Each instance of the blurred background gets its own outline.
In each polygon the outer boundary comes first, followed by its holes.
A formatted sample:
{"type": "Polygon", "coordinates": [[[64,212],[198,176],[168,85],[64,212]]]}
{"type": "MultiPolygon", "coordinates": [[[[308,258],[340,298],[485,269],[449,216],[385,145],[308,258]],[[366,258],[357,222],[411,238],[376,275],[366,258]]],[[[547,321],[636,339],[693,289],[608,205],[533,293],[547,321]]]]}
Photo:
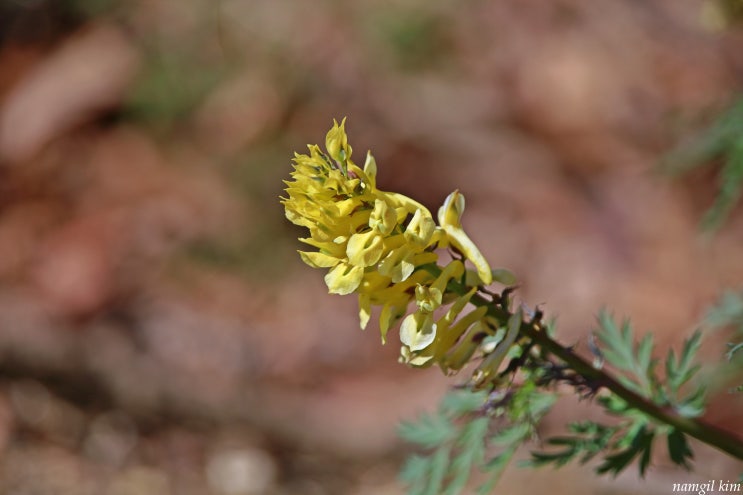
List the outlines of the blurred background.
{"type": "MultiPolygon", "coordinates": [[[[395,424],[433,407],[455,379],[446,379],[436,370],[410,370],[398,364],[396,339],[381,347],[376,330],[359,331],[355,299],[327,295],[321,273],[302,265],[296,253],[300,231],[286,221],[279,200],[293,153],[323,139],[334,118],[348,117],[347,128],[359,162],[370,148],[378,159],[380,188],[410,194],[434,210],[455,187],[468,198],[464,226],[494,265],[510,268],[521,279],[520,297],[558,318],[560,340],[582,346],[601,306],[631,317],[640,331],[654,330],[662,348],[686,337],[723,288],[739,287],[743,269],[743,212],[734,212],[722,232],[704,240],[697,227],[717,188],[714,170],[696,172],[674,181],[656,171],[663,154],[704,127],[735,98],[743,80],[743,32],[738,1],[586,0],[483,1],[401,0],[344,2],[331,0],[0,0],[0,494],[402,495],[394,476],[409,450],[396,439],[395,424]]],[[[669,493],[672,482],[736,478],[741,467],[700,446],[695,474],[672,471],[661,452],[645,483],[631,473],[615,481],[595,479],[589,467],[537,472],[511,468],[501,488],[506,493],[669,493]]],[[[741,431],[742,402],[721,390],[706,419],[732,431],[741,431]]],[[[571,401],[548,418],[545,435],[590,409],[571,401]]],[[[721,359],[722,341],[704,348],[710,361],[721,359]]]]}

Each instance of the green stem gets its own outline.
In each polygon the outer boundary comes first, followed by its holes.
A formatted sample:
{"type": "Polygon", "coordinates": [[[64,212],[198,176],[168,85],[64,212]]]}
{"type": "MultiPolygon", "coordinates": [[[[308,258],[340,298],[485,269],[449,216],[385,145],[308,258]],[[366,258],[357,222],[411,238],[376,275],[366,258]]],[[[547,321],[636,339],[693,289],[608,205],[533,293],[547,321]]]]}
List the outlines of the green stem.
{"type": "Polygon", "coordinates": [[[549,337],[543,329],[525,323],[522,327],[522,332],[546,350],[559,358],[584,377],[594,381],[624,400],[629,406],[642,412],[662,423],[667,424],[738,459],[743,461],[743,442],[739,438],[728,432],[697,419],[684,417],[670,409],[661,407],[625,387],[614,378],[601,370],[595,368],[582,358],[569,349],[564,347],[549,337]]]}
{"type": "MultiPolygon", "coordinates": [[[[545,350],[558,358],[583,377],[605,388],[622,399],[632,408],[640,411],[661,423],[669,425],[682,432],[722,451],[739,460],[743,460],[743,440],[728,432],[697,419],[682,416],[672,409],[659,406],[648,399],[627,388],[616,379],[601,369],[597,369],[571,349],[562,345],[551,338],[539,322],[522,322],[521,333],[545,350]]],[[[505,325],[512,314],[477,294],[471,301],[475,306],[487,306],[490,315],[505,325]]]]}

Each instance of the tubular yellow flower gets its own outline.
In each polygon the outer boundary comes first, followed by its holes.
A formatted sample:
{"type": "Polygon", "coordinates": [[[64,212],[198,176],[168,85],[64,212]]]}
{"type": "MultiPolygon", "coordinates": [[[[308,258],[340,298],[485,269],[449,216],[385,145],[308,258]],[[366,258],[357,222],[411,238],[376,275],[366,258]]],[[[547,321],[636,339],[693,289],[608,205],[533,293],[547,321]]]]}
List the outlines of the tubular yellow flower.
{"type": "Polygon", "coordinates": [[[462,228],[461,223],[461,217],[465,208],[465,201],[464,196],[457,191],[453,191],[446,199],[438,213],[439,223],[446,233],[450,243],[462,253],[475,265],[479,277],[484,285],[488,285],[493,282],[492,272],[489,265],[484,257],[476,246],[466,234],[462,228]]]}
{"type": "MultiPolygon", "coordinates": [[[[318,251],[299,251],[301,259],[310,266],[328,270],[324,280],[330,293],[339,294],[357,293],[359,300],[359,318],[362,329],[367,326],[375,306],[380,308],[379,325],[383,343],[389,330],[400,319],[401,360],[413,366],[428,366],[437,362],[444,371],[458,370],[477,352],[483,353],[485,359],[479,369],[479,376],[493,376],[508,349],[481,349],[481,334],[492,335],[497,329],[487,321],[485,307],[464,311],[478,286],[491,284],[493,273],[484,257],[462,229],[461,218],[464,208],[464,197],[457,191],[448,196],[438,213],[438,226],[429,210],[412,199],[397,193],[380,191],[376,186],[377,165],[371,153],[367,153],[363,170],[351,160],[352,149],[348,143],[344,119],[339,125],[336,121],[326,136],[325,152],[315,145],[308,146],[309,154],[295,154],[292,180],[285,181],[287,197],[282,199],[288,221],[308,229],[310,236],[299,240],[318,251]],[[463,262],[455,259],[442,268],[436,250],[450,245],[457,249],[476,269],[467,271],[463,262]],[[467,288],[468,293],[456,292],[449,289],[451,283],[467,288]],[[435,314],[445,305],[451,305],[440,317],[435,314]]],[[[511,345],[516,337],[510,328],[506,340],[511,345]]]]}
{"type": "Polygon", "coordinates": [[[443,297],[442,291],[436,288],[418,284],[416,287],[415,292],[416,303],[421,311],[431,313],[441,305],[443,297]]]}
{"type": "Polygon", "coordinates": [[[347,136],[345,132],[345,117],[339,126],[336,121],[335,124],[327,134],[326,137],[326,148],[331,158],[342,165],[346,160],[350,158],[351,152],[350,146],[348,145],[347,136]]]}
{"type": "Polygon", "coordinates": [[[436,333],[436,324],[431,313],[423,311],[418,311],[407,316],[401,324],[400,335],[401,342],[408,347],[411,352],[423,350],[434,341],[436,333]]]}
{"type": "Polygon", "coordinates": [[[369,223],[370,227],[383,235],[389,235],[397,224],[397,215],[395,211],[386,201],[379,199],[375,199],[374,208],[370,216],[369,223]]]}
{"type": "Polygon", "coordinates": [[[340,262],[328,272],[324,278],[330,293],[345,295],[354,292],[358,287],[362,280],[364,272],[363,266],[355,266],[346,262],[340,262]]]}
{"type": "Polygon", "coordinates": [[[491,378],[497,371],[499,366],[505,358],[508,351],[517,338],[523,317],[522,309],[518,309],[511,317],[508,322],[505,338],[497,346],[494,350],[487,355],[476,371],[475,376],[475,380],[481,384],[491,378]]]}

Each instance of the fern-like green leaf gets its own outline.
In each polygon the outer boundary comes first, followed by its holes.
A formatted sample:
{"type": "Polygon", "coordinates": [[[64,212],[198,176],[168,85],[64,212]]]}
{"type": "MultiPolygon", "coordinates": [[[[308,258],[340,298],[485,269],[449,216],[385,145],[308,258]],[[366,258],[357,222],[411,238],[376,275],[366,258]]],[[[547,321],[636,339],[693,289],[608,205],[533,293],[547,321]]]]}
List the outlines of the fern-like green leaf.
{"type": "Polygon", "coordinates": [[[519,442],[530,435],[532,428],[528,422],[514,424],[501,430],[491,437],[490,441],[496,445],[503,446],[511,445],[519,442]]]}
{"type": "Polygon", "coordinates": [[[634,432],[630,439],[628,446],[614,454],[607,456],[602,464],[595,471],[600,474],[611,474],[615,476],[622,472],[639,454],[640,458],[639,466],[641,476],[644,476],[650,460],[650,454],[654,432],[643,425],[634,432]]]}
{"type": "Polygon", "coordinates": [[[477,489],[477,495],[487,495],[492,493],[506,467],[509,463],[515,454],[517,449],[517,445],[513,445],[492,458],[484,467],[483,469],[488,475],[488,480],[477,489]]]}
{"type": "Polygon", "coordinates": [[[426,489],[426,484],[430,474],[430,460],[426,457],[418,455],[413,455],[408,457],[400,472],[399,476],[400,480],[406,484],[409,488],[408,495],[423,495],[426,489]]]}
{"type": "Polygon", "coordinates": [[[434,448],[446,442],[455,437],[456,433],[451,421],[442,414],[436,413],[434,414],[423,414],[417,422],[405,422],[401,423],[398,429],[398,433],[403,439],[426,448],[434,448]]]}
{"type": "Polygon", "coordinates": [[[463,428],[461,436],[458,442],[458,446],[461,450],[459,455],[454,459],[451,466],[452,478],[444,494],[445,495],[455,495],[460,493],[465,488],[471,472],[475,466],[479,466],[484,462],[485,456],[485,446],[483,441],[486,436],[488,431],[489,421],[487,417],[479,417],[470,422],[463,428]]]}
{"type": "Polygon", "coordinates": [[[713,205],[704,216],[701,227],[709,232],[718,229],[724,222],[740,196],[743,182],[743,98],[733,105],[699,137],[686,146],[682,146],[668,155],[663,162],[663,168],[668,172],[675,175],[685,173],[694,168],[708,165],[719,159],[725,160],[719,176],[720,189],[713,205]]]}
{"type": "Polygon", "coordinates": [[[487,398],[487,393],[484,391],[474,391],[464,389],[460,390],[456,390],[447,394],[442,400],[440,407],[442,413],[448,416],[454,416],[474,412],[482,408],[487,398]]]}
{"type": "Polygon", "coordinates": [[[428,487],[423,493],[426,495],[438,495],[442,492],[445,478],[447,475],[450,459],[450,450],[448,447],[438,448],[431,458],[431,469],[428,487]]]}
{"type": "Polygon", "coordinates": [[[685,435],[677,429],[673,429],[667,436],[667,441],[669,456],[672,461],[677,465],[681,466],[688,470],[690,467],[689,460],[693,459],[693,454],[689,446],[685,435]]]}
{"type": "Polygon", "coordinates": [[[626,319],[622,324],[621,329],[616,325],[612,317],[606,312],[601,312],[599,316],[599,331],[595,334],[603,345],[600,350],[607,363],[622,372],[616,377],[624,386],[646,398],[651,398],[656,391],[657,378],[654,373],[656,362],[652,357],[653,347],[653,339],[652,334],[647,334],[638,345],[635,345],[633,332],[630,322],[626,319]]]}
{"type": "Polygon", "coordinates": [[[572,435],[551,438],[546,441],[547,445],[561,448],[553,451],[532,452],[532,458],[526,465],[538,466],[552,464],[558,467],[577,459],[581,464],[585,464],[598,454],[608,449],[620,427],[603,425],[589,421],[569,424],[568,430],[572,435]]]}
{"type": "Polygon", "coordinates": [[[739,327],[743,325],[743,298],[741,293],[734,291],[728,290],[723,293],[718,302],[713,307],[709,309],[705,317],[705,324],[715,328],[731,325],[739,327]]]}
{"type": "Polygon", "coordinates": [[[743,140],[739,137],[730,147],[727,153],[726,162],[721,170],[719,180],[720,184],[720,188],[714,203],[704,216],[702,222],[702,229],[708,231],[714,231],[720,228],[729,215],[733,207],[740,197],[743,180],[743,140]]]}
{"type": "Polygon", "coordinates": [[[461,389],[448,394],[442,401],[437,413],[422,415],[418,421],[401,425],[400,434],[407,440],[429,451],[428,455],[413,456],[405,466],[399,478],[408,485],[408,494],[413,495],[459,495],[466,489],[473,471],[478,470],[484,473],[487,481],[479,488],[479,493],[488,493],[519,446],[532,437],[535,426],[555,401],[553,394],[541,391],[534,380],[536,376],[527,371],[521,384],[498,398],[499,406],[493,408],[492,399],[486,392],[461,389]],[[496,420],[507,423],[502,427],[491,431],[491,423],[496,420]]]}
{"type": "MultiPolygon", "coordinates": [[[[701,386],[689,389],[685,387],[701,368],[694,360],[701,342],[701,332],[696,332],[684,342],[678,355],[671,349],[665,359],[665,383],[658,378],[656,370],[657,360],[653,358],[654,346],[652,333],[645,335],[639,342],[635,342],[631,324],[626,320],[619,327],[608,313],[602,312],[599,316],[599,329],[596,333],[601,345],[594,351],[603,355],[607,363],[618,370],[617,379],[627,387],[660,406],[673,408],[680,416],[697,417],[703,413],[705,404],[705,389],[701,386]]],[[[585,463],[602,453],[603,459],[597,469],[598,474],[611,474],[616,476],[636,460],[641,476],[645,474],[650,463],[653,439],[661,432],[646,414],[615,394],[605,393],[597,397],[597,402],[610,414],[623,419],[619,425],[610,427],[591,422],[570,424],[569,429],[570,435],[556,437],[548,440],[546,451],[532,453],[531,464],[561,466],[573,460],[585,463]]],[[[669,452],[674,463],[686,466],[692,455],[685,438],[681,433],[671,431],[668,437],[669,452]]]]}

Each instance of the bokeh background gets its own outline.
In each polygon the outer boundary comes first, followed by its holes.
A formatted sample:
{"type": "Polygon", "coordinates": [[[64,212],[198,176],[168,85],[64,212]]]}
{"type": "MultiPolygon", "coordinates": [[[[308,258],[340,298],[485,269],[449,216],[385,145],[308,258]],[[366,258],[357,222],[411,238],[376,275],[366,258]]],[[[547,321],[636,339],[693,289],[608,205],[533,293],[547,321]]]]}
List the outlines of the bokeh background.
{"type": "MultiPolygon", "coordinates": [[[[395,436],[395,424],[433,407],[452,383],[435,370],[410,370],[398,364],[395,339],[383,347],[375,330],[359,331],[355,299],[327,295],[320,273],[303,266],[295,252],[301,232],[286,221],[278,200],[293,152],[322,140],[333,119],[345,117],[357,160],[370,148],[378,159],[380,188],[408,193],[433,209],[456,187],[467,197],[465,227],[495,266],[509,267],[520,278],[520,297],[559,319],[561,339],[582,347],[601,306],[632,318],[638,329],[655,331],[661,346],[678,345],[724,288],[737,288],[743,275],[743,212],[734,212],[726,227],[711,239],[700,236],[698,222],[717,191],[713,168],[672,181],[656,167],[667,150],[693,136],[733,100],[743,81],[743,31],[736,21],[738,2],[679,0],[385,1],[277,0],[0,0],[0,494],[402,495],[395,475],[408,450],[395,436]]],[[[588,467],[553,471],[509,470],[501,488],[506,493],[669,493],[673,482],[737,477],[741,467],[710,450],[698,449],[697,473],[674,472],[660,452],[645,483],[628,473],[613,481],[596,479],[588,467]]],[[[721,388],[706,418],[731,431],[741,431],[742,403],[721,388]]],[[[547,420],[544,433],[557,432],[567,419],[591,413],[585,405],[569,401],[547,420]]],[[[704,349],[710,362],[721,359],[723,343],[714,341],[704,349]]]]}

